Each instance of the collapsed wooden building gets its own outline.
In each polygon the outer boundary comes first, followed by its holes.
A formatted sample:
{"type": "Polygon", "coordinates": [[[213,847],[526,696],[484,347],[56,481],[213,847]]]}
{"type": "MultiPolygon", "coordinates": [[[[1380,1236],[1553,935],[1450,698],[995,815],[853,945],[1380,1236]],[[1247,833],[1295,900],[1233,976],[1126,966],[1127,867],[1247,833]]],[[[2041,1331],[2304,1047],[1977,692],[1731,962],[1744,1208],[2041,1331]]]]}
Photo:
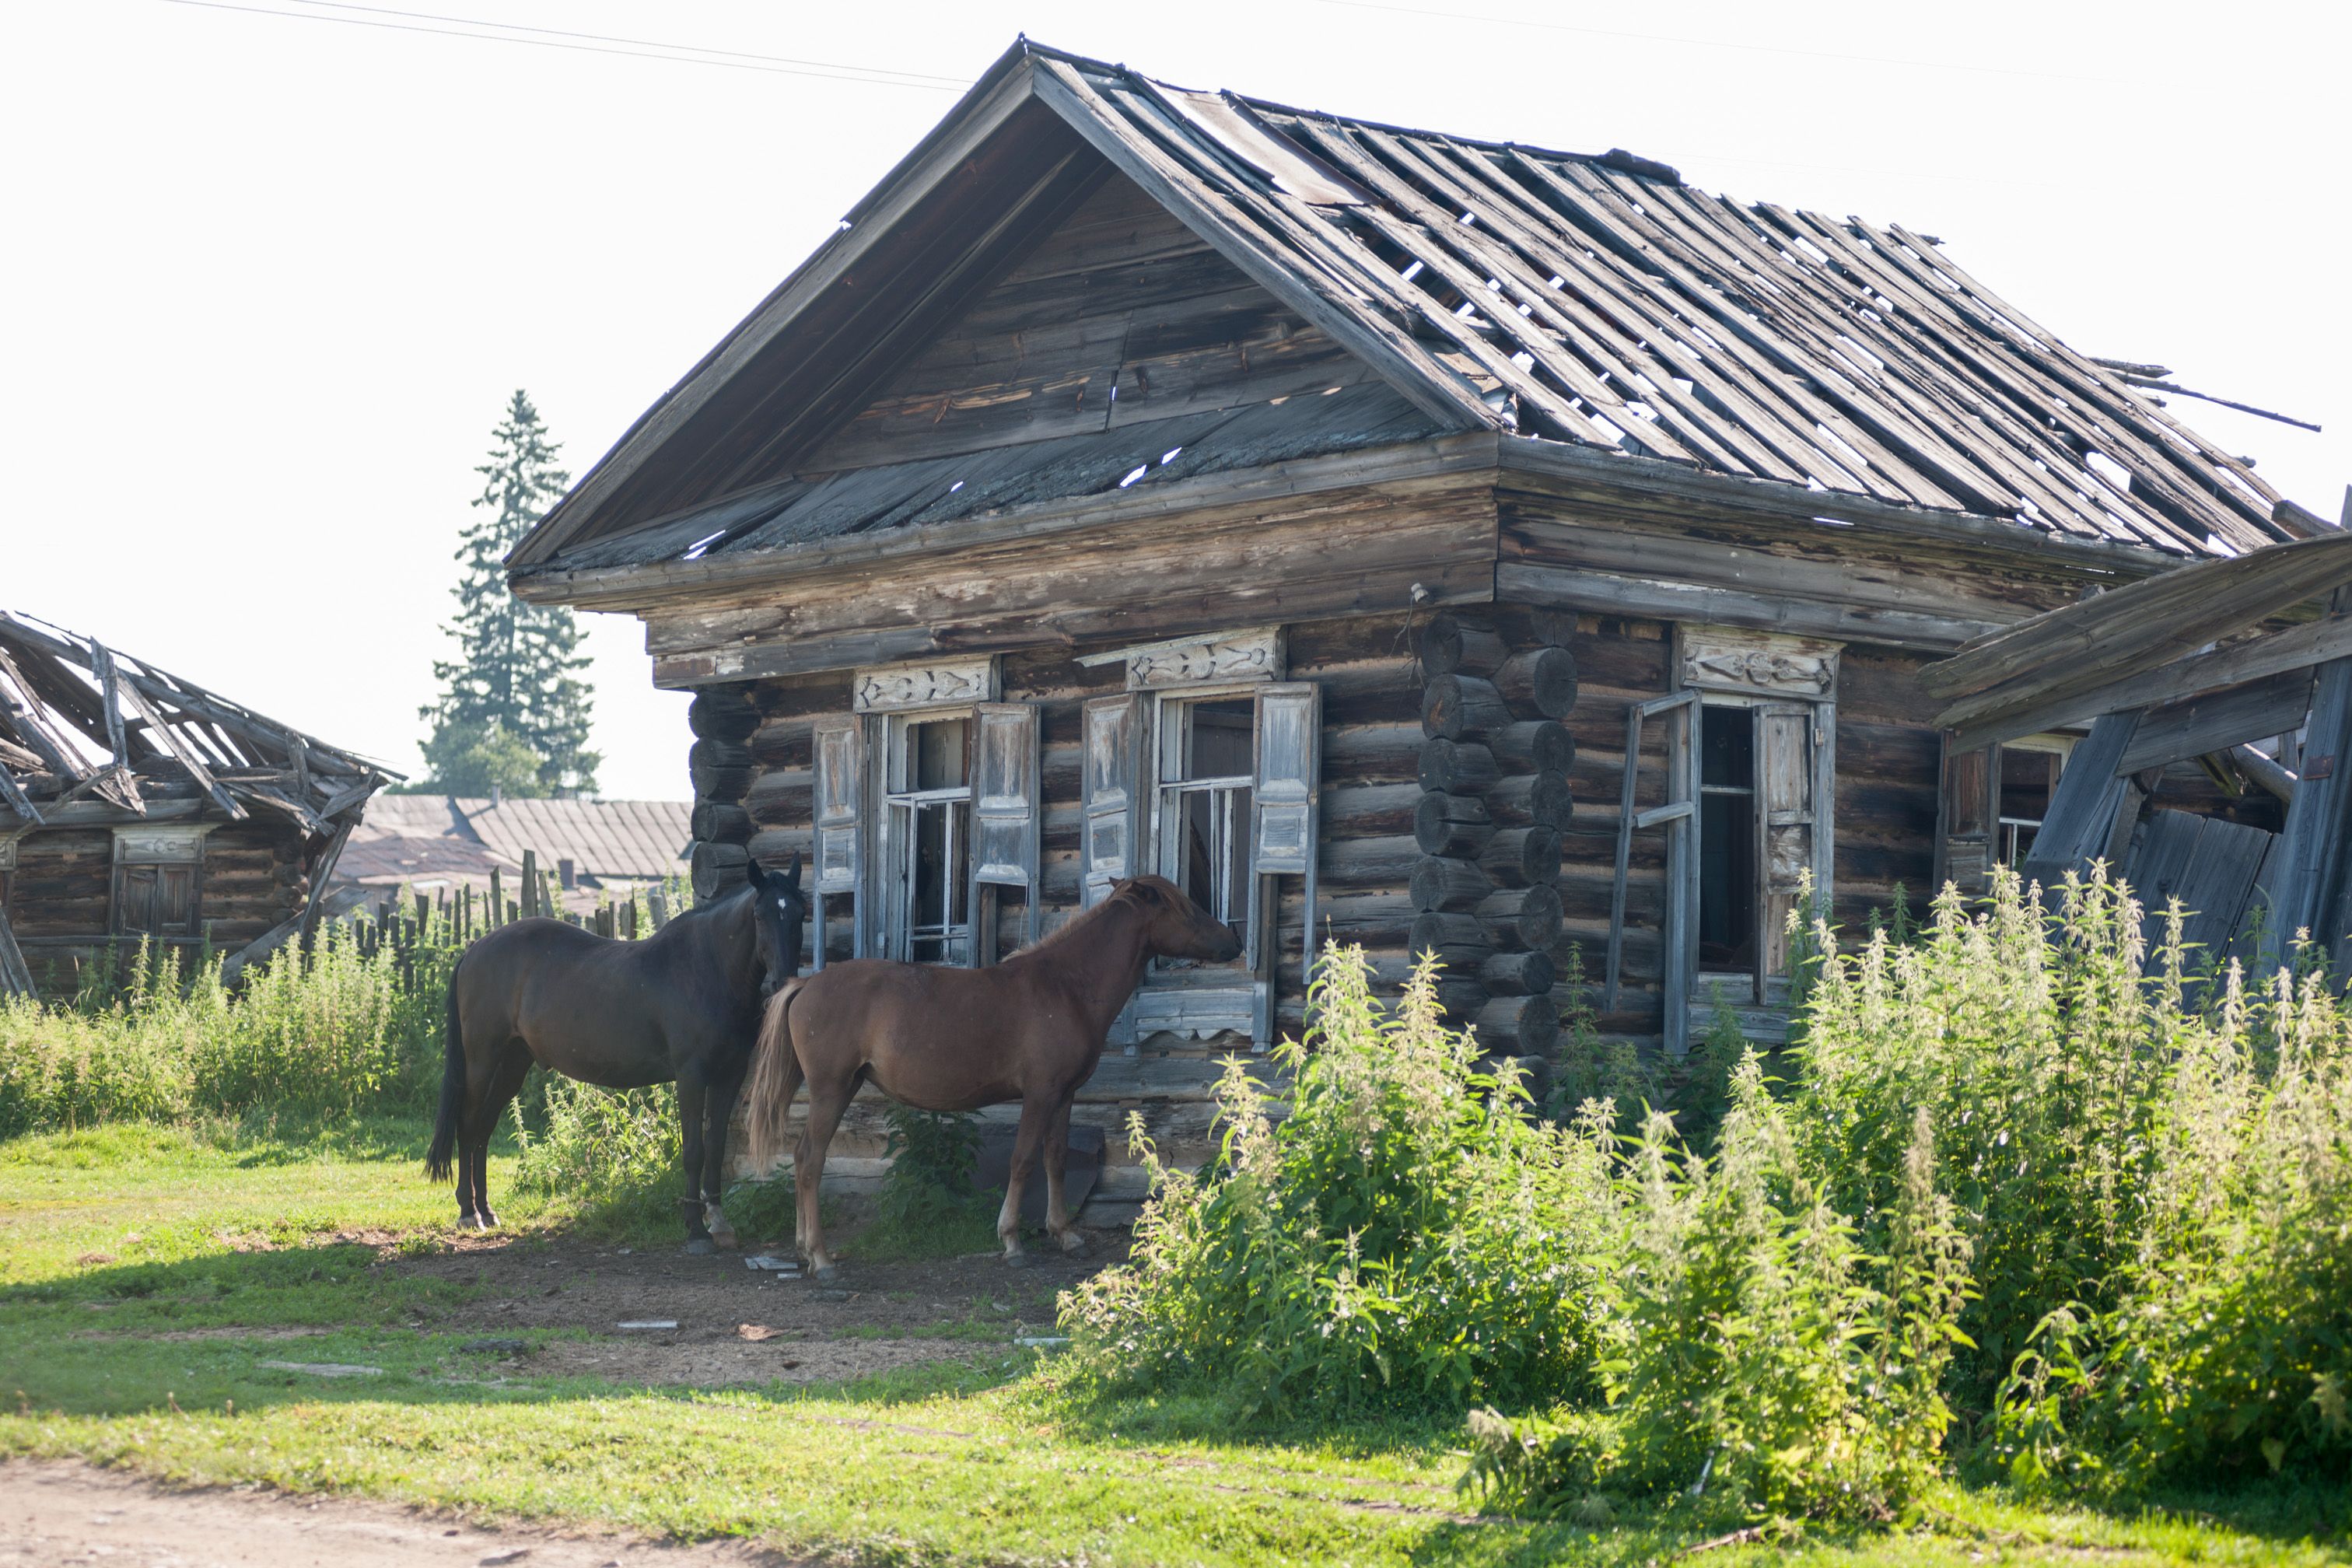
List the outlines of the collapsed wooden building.
{"type": "Polygon", "coordinates": [[[2179,909],[2185,967],[2218,974],[2231,961],[2256,977],[2298,960],[2294,945],[2306,939],[2341,983],[2352,948],[2352,787],[2336,764],[2352,735],[2352,533],[2336,533],[2193,565],[2039,616],[1986,637],[1921,671],[1922,686],[1947,703],[1949,872],[1962,888],[1979,887],[1991,869],[1998,809],[1990,782],[2004,777],[2003,748],[2036,732],[2082,733],[2036,833],[2015,858],[2021,878],[2047,889],[2103,864],[2141,899],[2146,949],[2159,953],[2173,907],[2179,909]],[[2225,795],[2259,809],[2218,813],[2179,789],[2171,772],[2192,763],[2225,795]]]}
{"type": "MultiPolygon", "coordinates": [[[[2328,532],[2113,368],[2068,348],[1911,230],[1704,195],[1651,160],[1493,144],[1185,89],[1024,42],[1011,49],[805,262],[636,424],[509,559],[518,595],[643,618],[657,686],[692,690],[695,876],[705,891],[799,851],[812,858],[823,952],[984,964],[1138,870],[1171,877],[1244,935],[1240,962],[1150,974],[1079,1111],[1114,1126],[1135,1108],[1181,1160],[1204,1154],[1211,1058],[1297,1028],[1315,945],[1361,942],[1391,981],[1421,949],[1445,961],[1445,1004],[1495,1050],[1540,1057],[1554,1040],[1571,962],[1593,982],[1603,1031],[1680,1048],[1717,995],[1769,1037],[1790,962],[1781,921],[1805,879],[1849,926],[1903,890],[1923,902],[1949,858],[1946,745],[1920,668],[2026,616],[2191,563],[2328,532]]],[[[1961,833],[1959,853],[2015,855],[2076,739],[2057,726],[2010,739],[1990,847],[1961,833]]],[[[2202,811],[2271,820],[2185,762],[2173,783],[2202,811]]]]}
{"type": "Polygon", "coordinates": [[[306,930],[341,846],[387,774],[373,764],[102,643],[0,609],[0,994],[71,993],[94,975],[122,974],[138,946],[219,953],[231,974],[306,930]]]}

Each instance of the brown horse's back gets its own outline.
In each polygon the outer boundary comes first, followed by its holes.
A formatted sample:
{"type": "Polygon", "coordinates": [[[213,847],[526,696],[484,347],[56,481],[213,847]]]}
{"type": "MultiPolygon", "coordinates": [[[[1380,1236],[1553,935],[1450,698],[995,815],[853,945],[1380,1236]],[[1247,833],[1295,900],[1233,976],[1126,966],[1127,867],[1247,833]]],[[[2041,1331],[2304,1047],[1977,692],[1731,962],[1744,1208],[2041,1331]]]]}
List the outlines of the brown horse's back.
{"type": "Polygon", "coordinates": [[[1060,1086],[1051,1081],[1078,1064],[1048,1062],[1035,1046],[1061,1032],[1041,1028],[1037,1004],[1019,970],[999,966],[977,971],[866,959],[833,965],[803,982],[790,1013],[791,1046],[811,1081],[834,1080],[860,1070],[868,1071],[893,1097],[929,1110],[968,1110],[1060,1086]]]}

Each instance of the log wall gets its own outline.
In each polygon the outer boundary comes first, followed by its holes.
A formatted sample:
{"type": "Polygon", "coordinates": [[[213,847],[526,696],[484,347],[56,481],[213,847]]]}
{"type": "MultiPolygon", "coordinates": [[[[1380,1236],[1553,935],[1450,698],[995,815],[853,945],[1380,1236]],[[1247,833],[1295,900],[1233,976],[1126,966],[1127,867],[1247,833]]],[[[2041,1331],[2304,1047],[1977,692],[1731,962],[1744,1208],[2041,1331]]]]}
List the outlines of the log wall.
{"type": "MultiPolygon", "coordinates": [[[[107,950],[134,947],[137,940],[114,938],[112,833],[107,827],[37,828],[18,841],[5,913],[37,983],[47,994],[69,994],[107,950]]],[[[215,953],[232,953],[299,911],[309,892],[302,833],[290,824],[257,818],[219,826],[206,836],[197,886],[198,936],[171,939],[174,946],[194,951],[208,942],[215,953]]]]}
{"type": "MultiPolygon", "coordinates": [[[[1385,985],[1401,987],[1413,917],[1409,888],[1420,858],[1413,837],[1422,742],[1422,686],[1404,616],[1365,616],[1294,625],[1286,629],[1288,679],[1318,682],[1324,698],[1318,939],[1363,944],[1385,985]]],[[[709,868],[712,892],[731,885],[751,855],[774,868],[813,849],[813,723],[851,709],[850,671],[704,689],[695,703],[697,734],[707,736],[702,713],[737,707],[756,716],[739,744],[743,760],[740,794],[730,800],[707,790],[736,782],[697,772],[698,823],[729,821],[721,808],[739,805],[749,832],[739,846],[697,839],[696,866],[709,868]]],[[[1080,721],[1085,700],[1124,689],[1122,666],[1080,667],[1076,658],[1094,647],[1058,647],[1009,653],[1001,658],[1002,698],[1038,705],[1041,751],[1041,931],[1049,932],[1080,908],[1080,721]]],[[[1140,1195],[1140,1169],[1130,1163],[1123,1132],[1129,1110],[1139,1110],[1166,1157],[1192,1165],[1211,1157],[1209,1090],[1218,1057],[1250,1047],[1237,1036],[1199,1041],[1163,1034],[1143,1041],[1131,1058],[1113,1049],[1075,1114],[1106,1131],[1111,1163],[1101,1192],[1111,1200],[1140,1195]]],[[[1305,920],[1298,879],[1282,879],[1276,911],[1277,1033],[1296,1033],[1303,1023],[1304,983],[1298,967],[1305,920]]],[[[869,1092],[854,1110],[835,1147],[851,1159],[878,1156],[882,1144],[877,1102],[869,1092]]],[[[1011,953],[1021,942],[1023,914],[1013,899],[999,904],[998,952],[1011,953]]],[[[829,921],[829,961],[849,956],[847,921],[829,921]]]]}

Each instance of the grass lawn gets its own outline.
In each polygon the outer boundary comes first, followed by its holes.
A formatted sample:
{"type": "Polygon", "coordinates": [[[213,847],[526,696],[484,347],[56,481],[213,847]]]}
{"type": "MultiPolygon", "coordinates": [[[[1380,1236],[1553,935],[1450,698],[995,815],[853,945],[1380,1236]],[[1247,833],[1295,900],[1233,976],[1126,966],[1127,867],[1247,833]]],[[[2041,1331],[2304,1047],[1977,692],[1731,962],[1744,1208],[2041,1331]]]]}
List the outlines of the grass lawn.
{"type": "MultiPolygon", "coordinates": [[[[474,1288],[403,1270],[401,1252],[436,1249],[450,1220],[448,1194],[419,1178],[421,1124],[364,1121],[299,1136],[113,1128],[0,1144],[0,1455],[79,1456],[180,1480],[263,1483],[298,1492],[346,1491],[495,1516],[592,1521],[676,1536],[751,1535],[778,1547],[873,1562],[1168,1563],[1649,1563],[1696,1543],[1703,1533],[1658,1518],[1549,1524],[1474,1519],[1454,1492],[1454,1427],[1374,1427],[1250,1442],[1181,1403],[1076,1408],[1059,1399],[1032,1353],[956,1323],[934,1331],[972,1336],[969,1355],[853,1384],[698,1392],[531,1375],[464,1349],[479,1331],[435,1328],[474,1288]],[[268,1361],[371,1366],[374,1374],[341,1377],[268,1367],[268,1361]]],[[[2128,1516],[2029,1507],[1996,1492],[1948,1487],[1909,1527],[1885,1535],[1804,1539],[1796,1554],[1851,1563],[2062,1560],[2350,1563],[2346,1500],[2288,1488],[2225,1497],[2180,1497],[2128,1516]]],[[[561,1242],[567,1215],[501,1205],[517,1230],[561,1242]]],[[[1790,1556],[1788,1547],[1758,1544],[1710,1551],[1709,1563],[1790,1556]]],[[[492,1192],[510,1191],[509,1159],[493,1161],[492,1192]]],[[[666,1215],[647,1244],[675,1246],[666,1215]]]]}

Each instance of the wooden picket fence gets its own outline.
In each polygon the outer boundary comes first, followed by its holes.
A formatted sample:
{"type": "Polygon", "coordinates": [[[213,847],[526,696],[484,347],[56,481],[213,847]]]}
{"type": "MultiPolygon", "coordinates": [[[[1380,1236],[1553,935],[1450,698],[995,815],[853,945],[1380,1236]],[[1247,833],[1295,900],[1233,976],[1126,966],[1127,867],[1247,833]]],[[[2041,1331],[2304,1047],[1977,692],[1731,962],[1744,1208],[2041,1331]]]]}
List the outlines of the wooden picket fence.
{"type": "Polygon", "coordinates": [[[606,938],[635,941],[650,935],[694,902],[683,878],[630,890],[622,900],[604,900],[586,914],[565,910],[556,873],[544,868],[535,851],[525,850],[516,888],[509,896],[502,868],[493,867],[486,893],[469,886],[387,897],[348,916],[361,952],[366,955],[388,950],[404,956],[424,950],[461,949],[488,931],[524,918],[557,918],[606,938]]]}

